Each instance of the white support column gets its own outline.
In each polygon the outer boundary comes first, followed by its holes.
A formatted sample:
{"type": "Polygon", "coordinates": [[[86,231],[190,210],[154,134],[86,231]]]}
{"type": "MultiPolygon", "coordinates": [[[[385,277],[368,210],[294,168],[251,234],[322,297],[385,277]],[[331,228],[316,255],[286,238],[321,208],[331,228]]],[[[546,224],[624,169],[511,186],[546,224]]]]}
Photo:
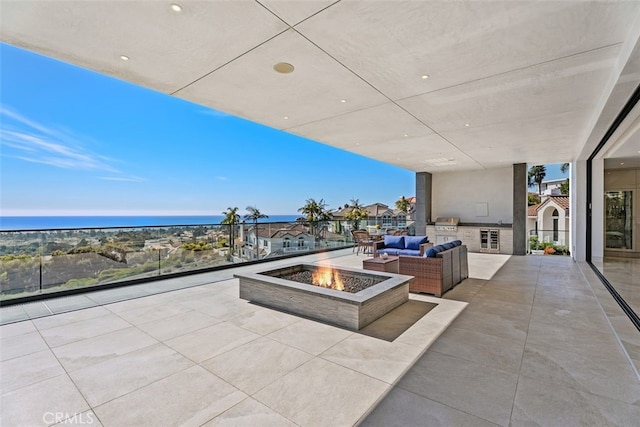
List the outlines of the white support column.
{"type": "MultiPolygon", "coordinates": [[[[587,190],[586,185],[587,180],[586,171],[586,160],[580,160],[573,163],[571,170],[570,190],[571,198],[571,206],[570,210],[571,220],[571,241],[572,257],[578,261],[584,261],[586,257],[586,217],[588,210],[586,203],[587,190]]],[[[592,242],[591,246],[592,262],[602,261],[604,249],[604,159],[592,159],[592,193],[591,220],[592,242]]]]}
{"type": "Polygon", "coordinates": [[[592,160],[592,262],[602,262],[604,254],[604,237],[605,233],[604,210],[604,160],[600,158],[592,160]]]}
{"type": "Polygon", "coordinates": [[[586,164],[586,160],[579,160],[573,162],[570,173],[570,205],[571,227],[570,245],[572,257],[577,261],[585,261],[586,257],[586,164]]]}

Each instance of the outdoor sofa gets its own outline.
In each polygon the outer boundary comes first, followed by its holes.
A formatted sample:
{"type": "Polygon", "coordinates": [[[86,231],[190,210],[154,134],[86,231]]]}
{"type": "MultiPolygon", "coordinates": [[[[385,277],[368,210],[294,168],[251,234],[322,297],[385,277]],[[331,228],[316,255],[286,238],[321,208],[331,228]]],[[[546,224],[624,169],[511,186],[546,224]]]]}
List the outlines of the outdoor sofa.
{"type": "Polygon", "coordinates": [[[399,274],[415,276],[409,287],[410,292],[427,293],[440,297],[446,292],[468,277],[468,264],[467,247],[458,240],[431,247],[426,250],[423,256],[413,256],[399,255],[399,274]]]}
{"type": "Polygon", "coordinates": [[[385,235],[383,239],[374,243],[374,257],[378,257],[386,253],[387,255],[398,256],[402,255],[419,257],[423,255],[430,245],[428,242],[428,236],[417,236],[395,235],[385,235]]]}

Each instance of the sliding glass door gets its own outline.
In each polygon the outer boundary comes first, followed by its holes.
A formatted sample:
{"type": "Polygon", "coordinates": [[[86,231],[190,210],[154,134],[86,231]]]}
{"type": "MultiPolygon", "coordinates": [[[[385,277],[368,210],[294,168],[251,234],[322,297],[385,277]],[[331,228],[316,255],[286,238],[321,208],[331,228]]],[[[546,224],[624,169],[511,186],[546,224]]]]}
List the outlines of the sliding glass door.
{"type": "Polygon", "coordinates": [[[610,249],[631,251],[635,249],[633,243],[633,191],[609,191],[605,193],[605,248],[610,249]]]}

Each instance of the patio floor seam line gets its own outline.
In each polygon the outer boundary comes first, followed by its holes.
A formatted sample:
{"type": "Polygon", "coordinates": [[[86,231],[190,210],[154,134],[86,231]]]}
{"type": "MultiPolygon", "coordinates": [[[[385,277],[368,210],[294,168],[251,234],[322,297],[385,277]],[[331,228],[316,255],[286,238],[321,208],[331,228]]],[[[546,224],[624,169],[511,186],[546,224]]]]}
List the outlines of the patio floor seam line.
{"type": "Polygon", "coordinates": [[[550,381],[543,378],[525,374],[521,374],[518,376],[524,378],[541,382],[549,385],[553,387],[562,387],[570,389],[580,394],[587,394],[598,398],[602,398],[620,403],[627,405],[635,405],[635,403],[632,403],[612,397],[609,395],[594,393],[589,389],[583,388],[579,388],[571,384],[561,384],[550,381]]]}
{"type": "MultiPolygon", "coordinates": [[[[252,394],[250,394],[244,391],[220,376],[201,365],[206,361],[202,361],[204,362],[197,363],[196,362],[194,366],[197,366],[214,376],[219,380],[223,382],[238,391],[246,395],[245,399],[241,400],[243,401],[247,399],[248,398],[252,398],[252,394]]],[[[219,356],[217,355],[207,360],[213,359],[213,358],[219,356]]],[[[190,367],[184,370],[193,368],[193,366],[190,367]]],[[[223,413],[219,413],[215,418],[223,413]]],[[[171,376],[175,374],[170,375],[171,376]]],[[[167,378],[169,377],[164,377],[167,378]]],[[[239,401],[238,404],[240,403],[239,401]]],[[[211,420],[207,421],[208,422],[211,420]]]]}
{"type": "Polygon", "coordinates": [[[449,354],[438,351],[437,350],[429,349],[430,352],[437,353],[442,356],[454,358],[464,362],[472,363],[494,369],[503,373],[510,375],[518,376],[519,374],[515,372],[511,371],[507,371],[503,369],[481,362],[467,359],[449,354]]]}
{"type": "MultiPolygon", "coordinates": [[[[90,409],[95,412],[94,410],[110,403],[114,401],[130,395],[142,389],[150,386],[171,377],[190,369],[191,369],[198,364],[193,363],[193,365],[186,367],[171,373],[171,374],[161,378],[156,379],[149,383],[143,385],[133,390],[131,390],[123,394],[114,397],[110,399],[100,403],[94,406],[89,405],[90,409]]],[[[86,397],[81,393],[84,399],[86,397]]]]}
{"type": "Polygon", "coordinates": [[[49,343],[41,333],[41,332],[34,323],[34,326],[47,347],[48,350],[62,369],[64,373],[59,376],[65,375],[71,383],[75,389],[77,393],[81,396],[83,400],[89,409],[92,410],[92,406],[87,399],[69,373],[69,372],[63,363],[59,359],[57,354],[53,351],[53,347],[51,347],[49,343]]]}
{"type": "Polygon", "coordinates": [[[359,426],[366,418],[386,397],[393,389],[397,387],[400,382],[404,377],[412,368],[417,362],[421,358],[428,352],[431,347],[444,332],[442,329],[439,334],[435,337],[431,341],[428,346],[421,351],[419,351],[418,355],[411,361],[395,379],[392,383],[383,382],[389,384],[384,393],[380,396],[376,400],[371,406],[358,420],[355,424],[355,426],[359,426]]]}
{"type": "MultiPolygon", "coordinates": [[[[489,337],[502,339],[506,341],[510,341],[518,345],[520,344],[520,341],[512,339],[508,337],[489,334],[485,332],[472,330],[468,329],[459,328],[452,324],[446,330],[454,329],[465,332],[470,332],[476,334],[483,335],[489,337]]],[[[526,346],[526,341],[522,343],[523,355],[520,360],[520,363],[518,368],[518,372],[513,372],[511,373],[519,374],[520,367],[521,367],[524,356],[524,350],[526,346]]],[[[476,363],[483,363],[476,360],[468,359],[463,357],[455,356],[461,359],[476,363]]],[[[437,350],[432,350],[442,354],[450,355],[447,353],[443,353],[437,350]]],[[[512,371],[505,371],[510,372],[512,371]]]]}
{"type": "Polygon", "coordinates": [[[460,412],[466,414],[475,418],[481,419],[496,426],[500,426],[501,425],[475,414],[474,414],[463,409],[452,406],[443,399],[443,401],[436,400],[430,397],[428,397],[414,391],[406,389],[399,385],[393,386],[407,393],[420,397],[418,398],[428,400],[437,404],[445,406],[455,411],[460,412]]]}
{"type": "MultiPolygon", "coordinates": [[[[106,315],[95,317],[97,318],[86,319],[75,322],[60,325],[45,329],[40,330],[37,325],[34,324],[40,334],[41,334],[42,338],[45,342],[51,349],[61,347],[66,345],[83,341],[88,338],[82,338],[75,340],[56,346],[51,347],[47,341],[44,337],[41,332],[53,329],[66,327],[88,320],[92,320],[97,319],[101,317],[105,317],[111,314],[104,314],[106,315]]],[[[92,334],[90,338],[93,338],[105,335],[120,330],[127,328],[118,328],[120,329],[111,330],[93,335],[92,334]]],[[[124,319],[120,319],[129,324],[129,327],[134,327],[136,326],[131,324],[124,319]]]]}
{"type": "MultiPolygon", "coordinates": [[[[316,355],[315,358],[334,365],[348,370],[360,375],[366,376],[368,378],[385,384],[388,386],[392,386],[392,384],[386,381],[379,378],[374,377],[368,374],[349,367],[328,359],[326,359],[320,355],[316,355]]],[[[305,362],[305,364],[307,363],[309,362],[305,362]]]]}
{"type": "Polygon", "coordinates": [[[49,315],[51,315],[55,314],[46,303],[46,301],[42,301],[42,305],[49,311],[49,315]]]}
{"type": "Polygon", "coordinates": [[[510,422],[513,418],[513,414],[518,393],[518,389],[520,386],[520,380],[522,375],[522,371],[524,363],[526,350],[529,338],[529,333],[531,325],[533,314],[533,308],[536,301],[536,294],[538,289],[542,266],[542,262],[540,262],[537,269],[536,278],[536,284],[534,290],[534,296],[528,315],[526,332],[525,333],[525,339],[523,345],[523,352],[521,358],[520,363],[517,374],[515,391],[510,413],[509,418],[510,422]]]}

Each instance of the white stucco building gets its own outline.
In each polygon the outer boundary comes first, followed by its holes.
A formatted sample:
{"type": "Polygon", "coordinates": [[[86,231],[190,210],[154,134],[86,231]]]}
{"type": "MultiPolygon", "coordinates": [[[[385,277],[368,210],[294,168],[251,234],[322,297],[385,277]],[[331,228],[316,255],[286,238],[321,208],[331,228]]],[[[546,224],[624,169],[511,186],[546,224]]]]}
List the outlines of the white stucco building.
{"type": "Polygon", "coordinates": [[[537,236],[539,241],[553,243],[556,245],[568,246],[569,242],[570,218],[570,201],[568,196],[548,196],[543,198],[542,202],[528,207],[527,229],[529,236],[537,236]]]}

